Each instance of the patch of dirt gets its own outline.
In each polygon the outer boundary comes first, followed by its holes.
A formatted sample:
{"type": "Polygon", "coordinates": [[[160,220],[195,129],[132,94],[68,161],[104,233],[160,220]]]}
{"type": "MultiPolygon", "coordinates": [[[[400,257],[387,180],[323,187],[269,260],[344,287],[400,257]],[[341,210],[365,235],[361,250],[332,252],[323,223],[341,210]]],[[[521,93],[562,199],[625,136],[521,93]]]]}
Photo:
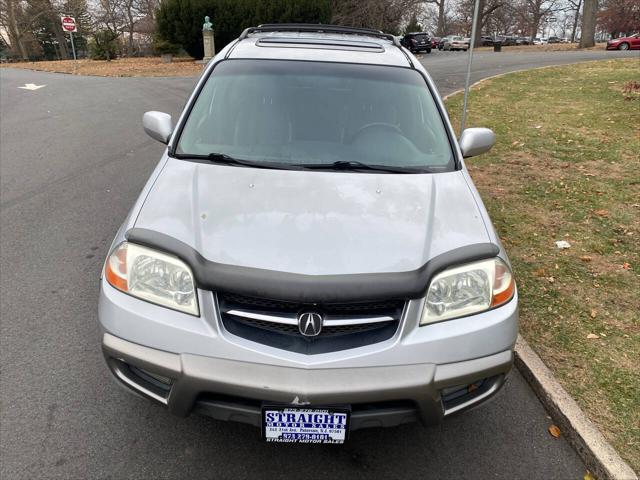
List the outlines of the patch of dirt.
{"type": "Polygon", "coordinates": [[[27,69],[41,71],[79,75],[114,77],[137,77],[160,76],[193,76],[198,75],[202,72],[204,65],[195,63],[192,58],[174,58],[172,62],[166,64],[158,57],[148,57],[144,58],[126,58],[107,61],[83,59],[76,61],[70,60],[54,61],[3,63],[1,67],[27,69]]]}
{"type": "MultiPolygon", "coordinates": [[[[620,160],[623,160],[615,163],[605,162],[598,160],[583,161],[576,167],[581,174],[586,177],[596,178],[605,178],[609,180],[615,180],[620,181],[629,177],[629,165],[631,161],[628,162],[623,159],[620,160]]],[[[637,156],[636,157],[636,161],[638,161],[637,156]]]]}

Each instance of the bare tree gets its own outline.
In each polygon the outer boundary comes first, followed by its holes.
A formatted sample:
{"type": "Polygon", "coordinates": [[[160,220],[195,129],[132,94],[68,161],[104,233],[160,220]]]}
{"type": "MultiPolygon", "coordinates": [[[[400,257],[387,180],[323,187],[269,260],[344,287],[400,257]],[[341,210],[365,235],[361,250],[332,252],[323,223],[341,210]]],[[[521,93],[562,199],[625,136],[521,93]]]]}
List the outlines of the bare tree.
{"type": "Polygon", "coordinates": [[[332,23],[357,27],[374,28],[387,32],[397,34],[400,32],[403,21],[406,21],[409,14],[415,12],[416,6],[423,2],[420,0],[333,0],[332,5],[332,23]]]}
{"type": "Polygon", "coordinates": [[[427,4],[428,3],[434,4],[437,8],[437,21],[436,36],[442,37],[446,35],[445,24],[446,18],[447,0],[426,0],[427,4]]]}
{"type": "Polygon", "coordinates": [[[560,8],[557,0],[526,0],[525,4],[526,8],[526,13],[529,20],[529,34],[532,42],[537,35],[542,21],[560,8]]]}
{"type": "MultiPolygon", "coordinates": [[[[502,8],[505,4],[505,0],[479,0],[477,21],[476,26],[475,44],[480,46],[482,33],[486,28],[493,13],[502,8]]],[[[472,16],[474,9],[474,1],[468,1],[463,2],[463,7],[470,17],[472,16]]],[[[473,20],[471,19],[469,23],[469,32],[471,29],[471,24],[473,20]]]]}
{"type": "Polygon", "coordinates": [[[6,31],[9,38],[9,42],[15,53],[18,53],[26,61],[29,57],[28,53],[24,40],[23,42],[25,30],[22,25],[23,9],[18,0],[0,0],[0,26],[6,31]]]}
{"type": "Polygon", "coordinates": [[[580,17],[580,11],[582,7],[582,0],[568,0],[569,5],[574,11],[574,16],[572,28],[571,38],[571,42],[575,42],[577,28],[580,17]]]}

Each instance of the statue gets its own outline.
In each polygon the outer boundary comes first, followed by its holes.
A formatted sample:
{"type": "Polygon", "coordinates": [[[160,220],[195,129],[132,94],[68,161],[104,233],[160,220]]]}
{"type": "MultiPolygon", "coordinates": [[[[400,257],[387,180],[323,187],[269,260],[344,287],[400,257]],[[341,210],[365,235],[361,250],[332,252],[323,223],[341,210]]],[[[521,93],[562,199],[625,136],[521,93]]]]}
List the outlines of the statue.
{"type": "Polygon", "coordinates": [[[202,31],[204,52],[204,56],[202,61],[205,63],[209,61],[215,54],[214,35],[213,29],[213,25],[210,21],[210,17],[205,15],[205,21],[202,27],[202,31]]]}
{"type": "Polygon", "coordinates": [[[213,25],[210,21],[210,17],[209,16],[205,16],[204,21],[205,19],[204,25],[203,23],[202,30],[205,31],[213,31],[213,25]]]}

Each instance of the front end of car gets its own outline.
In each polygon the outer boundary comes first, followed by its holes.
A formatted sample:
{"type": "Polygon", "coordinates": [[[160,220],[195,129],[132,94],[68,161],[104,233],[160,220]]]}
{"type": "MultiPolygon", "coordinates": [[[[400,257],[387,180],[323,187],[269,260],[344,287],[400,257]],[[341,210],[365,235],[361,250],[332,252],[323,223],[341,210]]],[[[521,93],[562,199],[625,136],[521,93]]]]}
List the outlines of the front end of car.
{"type": "Polygon", "coordinates": [[[617,50],[620,43],[617,39],[608,39],[606,45],[606,50],[617,50]]]}
{"type": "Polygon", "coordinates": [[[392,426],[415,421],[431,424],[485,402],[501,388],[513,363],[513,347],[517,333],[517,294],[509,265],[497,255],[497,249],[485,253],[486,259],[457,264],[432,276],[424,296],[415,299],[392,298],[321,303],[257,297],[231,291],[214,291],[200,287],[189,263],[172,252],[146,246],[133,235],[132,240],[120,239],[108,257],[101,282],[99,310],[104,357],[115,378],[131,391],[166,406],[171,412],[182,416],[195,412],[216,418],[261,426],[263,405],[291,405],[308,407],[337,406],[349,409],[351,430],[368,427],[392,426]],[[308,319],[316,315],[321,319],[320,331],[316,331],[308,319]]]}

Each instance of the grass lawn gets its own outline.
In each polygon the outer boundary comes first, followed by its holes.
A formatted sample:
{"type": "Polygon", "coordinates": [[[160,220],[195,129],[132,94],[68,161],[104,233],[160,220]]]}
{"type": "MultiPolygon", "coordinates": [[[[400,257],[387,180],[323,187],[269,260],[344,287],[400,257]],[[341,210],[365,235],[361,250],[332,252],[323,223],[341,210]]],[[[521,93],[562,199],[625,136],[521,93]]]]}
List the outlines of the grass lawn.
{"type": "MultiPolygon", "coordinates": [[[[479,83],[470,96],[467,126],[487,126],[497,133],[497,144],[490,153],[466,162],[513,264],[520,296],[520,331],[618,451],[637,472],[640,466],[640,58],[592,62],[516,73],[479,83]],[[571,248],[559,250],[555,241],[568,241],[571,248]]],[[[463,97],[459,93],[446,101],[454,126],[458,129],[463,97]]]]}
{"type": "Polygon", "coordinates": [[[78,60],[77,63],[71,60],[28,62],[6,63],[2,64],[3,67],[17,68],[84,75],[126,77],[151,76],[189,76],[198,75],[202,72],[204,65],[198,64],[191,58],[174,58],[171,63],[163,63],[160,57],[145,57],[143,58],[126,58],[109,61],[84,59],[78,60]]]}

